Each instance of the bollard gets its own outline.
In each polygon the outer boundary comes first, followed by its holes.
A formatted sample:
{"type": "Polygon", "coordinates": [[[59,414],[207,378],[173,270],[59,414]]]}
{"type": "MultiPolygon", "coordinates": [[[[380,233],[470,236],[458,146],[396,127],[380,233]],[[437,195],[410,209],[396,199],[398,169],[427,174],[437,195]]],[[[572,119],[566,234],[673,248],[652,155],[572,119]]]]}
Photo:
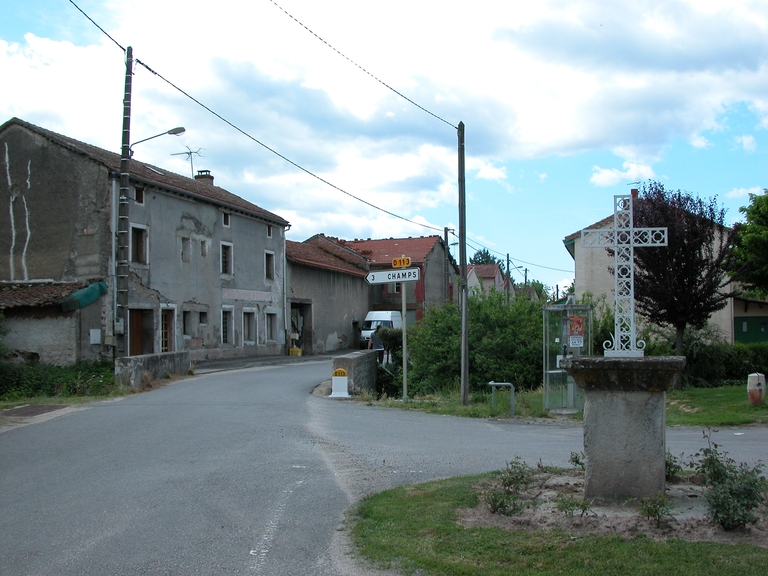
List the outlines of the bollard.
{"type": "Polygon", "coordinates": [[[339,368],[333,372],[332,381],[332,392],[330,397],[335,398],[349,398],[350,396],[348,392],[348,382],[347,371],[341,368],[339,368]]]}
{"type": "Polygon", "coordinates": [[[748,382],[747,387],[749,402],[751,406],[757,406],[762,404],[765,399],[765,375],[760,373],[753,373],[748,376],[748,382]]]}

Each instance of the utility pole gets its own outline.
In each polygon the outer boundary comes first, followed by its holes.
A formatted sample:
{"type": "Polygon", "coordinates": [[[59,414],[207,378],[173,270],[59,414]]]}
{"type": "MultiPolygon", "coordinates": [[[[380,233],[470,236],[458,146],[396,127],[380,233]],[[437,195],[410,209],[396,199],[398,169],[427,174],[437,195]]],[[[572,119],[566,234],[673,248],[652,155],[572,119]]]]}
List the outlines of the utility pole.
{"type": "Polygon", "coordinates": [[[444,251],[445,249],[444,258],[444,304],[448,302],[450,298],[450,268],[449,263],[450,257],[448,241],[448,237],[449,229],[446,227],[444,227],[444,251]]]}
{"type": "Polygon", "coordinates": [[[132,79],[133,60],[132,47],[128,46],[126,52],[126,62],[122,140],[118,205],[117,234],[117,248],[115,257],[116,275],[115,281],[116,297],[116,302],[113,332],[116,339],[116,357],[122,357],[130,355],[125,335],[127,331],[128,315],[128,286],[130,229],[129,224],[130,210],[129,195],[130,134],[132,79]]]}
{"type": "Polygon", "coordinates": [[[511,285],[510,264],[510,258],[507,252],[506,259],[506,277],[507,281],[506,284],[506,303],[509,304],[510,296],[511,285]]]}
{"type": "Polygon", "coordinates": [[[459,238],[460,272],[461,340],[461,397],[462,405],[468,405],[468,313],[466,239],[466,211],[465,188],[465,142],[464,138],[465,128],[463,121],[458,123],[458,177],[459,199],[459,238]]]}

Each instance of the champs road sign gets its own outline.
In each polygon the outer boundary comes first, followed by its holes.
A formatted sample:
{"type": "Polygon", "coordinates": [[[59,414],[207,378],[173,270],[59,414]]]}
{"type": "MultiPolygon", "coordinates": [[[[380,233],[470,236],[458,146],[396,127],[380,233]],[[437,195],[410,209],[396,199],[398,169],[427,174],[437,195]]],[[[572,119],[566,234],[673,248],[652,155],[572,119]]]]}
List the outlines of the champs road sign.
{"type": "Polygon", "coordinates": [[[417,281],[420,277],[420,268],[405,268],[401,269],[369,272],[365,280],[370,284],[376,284],[417,281]]]}

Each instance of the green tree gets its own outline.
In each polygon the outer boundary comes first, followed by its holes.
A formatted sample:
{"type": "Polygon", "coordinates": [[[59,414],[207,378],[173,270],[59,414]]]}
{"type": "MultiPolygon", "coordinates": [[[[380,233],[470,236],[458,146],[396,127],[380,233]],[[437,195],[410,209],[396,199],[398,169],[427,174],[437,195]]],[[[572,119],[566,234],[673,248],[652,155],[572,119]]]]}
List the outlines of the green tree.
{"type": "MultiPolygon", "coordinates": [[[[511,382],[519,389],[539,387],[542,379],[542,329],[540,304],[524,298],[518,298],[507,304],[505,293],[492,289],[487,293],[474,294],[468,298],[469,376],[470,389],[474,391],[487,390],[488,381],[511,382]]],[[[409,330],[409,348],[412,366],[409,372],[409,391],[417,395],[453,387],[460,380],[460,311],[455,305],[447,304],[441,308],[431,307],[417,326],[409,330]]]]}
{"type": "MultiPolygon", "coordinates": [[[[732,293],[726,289],[728,281],[725,264],[731,242],[731,232],[725,226],[725,210],[718,205],[716,198],[703,200],[683,191],[668,191],[660,183],[650,182],[642,188],[639,199],[634,204],[634,225],[644,227],[666,227],[668,231],[668,246],[663,248],[635,248],[635,296],[638,312],[655,324],[673,326],[676,331],[675,355],[684,355],[683,338],[686,327],[703,328],[712,314],[725,307],[732,293]]],[[[682,382],[678,379],[674,385],[679,388],[682,382]]]]}
{"type": "MultiPolygon", "coordinates": [[[[8,332],[8,328],[3,325],[4,314],[0,309],[0,338],[8,332]]],[[[8,352],[8,348],[0,339],[0,360],[8,352]]]]}
{"type": "Polygon", "coordinates": [[[740,212],[745,215],[745,222],[736,224],[734,228],[734,238],[732,258],[728,263],[728,269],[733,275],[734,280],[740,281],[744,286],[753,291],[754,295],[763,298],[768,297],[768,189],[765,189],[763,194],[749,194],[750,202],[749,206],[740,208],[740,212]]]}

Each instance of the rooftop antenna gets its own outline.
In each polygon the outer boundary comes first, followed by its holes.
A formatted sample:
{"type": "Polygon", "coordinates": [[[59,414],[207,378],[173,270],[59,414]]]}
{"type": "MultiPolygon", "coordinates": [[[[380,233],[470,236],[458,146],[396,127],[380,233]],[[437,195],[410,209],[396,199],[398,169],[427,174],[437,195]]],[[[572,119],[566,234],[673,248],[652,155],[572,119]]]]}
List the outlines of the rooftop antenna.
{"type": "Polygon", "coordinates": [[[186,161],[187,159],[190,163],[190,164],[193,179],[195,174],[194,172],[193,159],[193,155],[197,155],[203,157],[200,153],[201,147],[196,150],[192,150],[189,146],[186,146],[188,152],[174,153],[170,155],[187,155],[186,161]]]}

